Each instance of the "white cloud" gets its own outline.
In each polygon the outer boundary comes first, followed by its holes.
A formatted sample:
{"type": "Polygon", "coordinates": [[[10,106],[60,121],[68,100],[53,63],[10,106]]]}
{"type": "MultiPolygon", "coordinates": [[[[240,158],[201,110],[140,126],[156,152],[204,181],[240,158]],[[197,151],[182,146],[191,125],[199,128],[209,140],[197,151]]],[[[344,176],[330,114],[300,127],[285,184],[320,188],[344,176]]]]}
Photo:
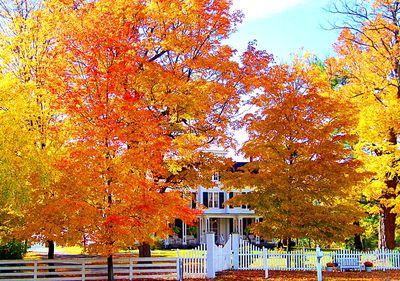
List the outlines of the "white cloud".
{"type": "Polygon", "coordinates": [[[309,0],[233,0],[233,4],[232,9],[235,10],[240,10],[244,13],[245,17],[245,21],[263,18],[282,12],[293,7],[297,5],[303,4],[309,0]]]}

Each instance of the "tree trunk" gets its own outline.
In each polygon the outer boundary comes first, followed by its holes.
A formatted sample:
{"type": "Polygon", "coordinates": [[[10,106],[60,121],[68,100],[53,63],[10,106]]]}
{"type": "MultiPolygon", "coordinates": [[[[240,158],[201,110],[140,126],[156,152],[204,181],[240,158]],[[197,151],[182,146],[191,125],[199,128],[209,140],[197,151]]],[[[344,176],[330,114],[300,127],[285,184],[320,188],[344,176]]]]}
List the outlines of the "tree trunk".
{"type": "MultiPolygon", "coordinates": [[[[394,206],[386,206],[385,204],[381,204],[380,225],[379,242],[379,248],[384,249],[394,249],[396,245],[395,244],[395,240],[396,220],[397,214],[392,212],[394,206]]],[[[387,188],[386,192],[381,196],[385,201],[397,199],[397,193],[396,191],[399,178],[397,174],[393,177],[385,181],[387,188]]],[[[396,143],[395,137],[393,135],[390,140],[392,143],[396,143]]],[[[388,173],[388,178],[390,175],[388,173]]]]}
{"type": "Polygon", "coordinates": [[[151,252],[150,245],[146,243],[142,243],[139,247],[138,250],[139,248],[139,257],[151,257],[151,252]]]}
{"type": "MultiPolygon", "coordinates": [[[[290,236],[289,238],[285,239],[286,240],[287,248],[287,252],[290,252],[292,249],[291,240],[290,236]]],[[[289,254],[288,256],[287,254],[286,264],[287,268],[291,268],[292,267],[291,265],[292,261],[289,254]]]]}
{"type": "Polygon", "coordinates": [[[291,238],[289,236],[289,239],[288,237],[286,241],[287,245],[287,250],[288,252],[292,251],[293,245],[294,247],[293,243],[294,244],[291,238]]]}
{"type": "Polygon", "coordinates": [[[388,207],[382,206],[382,212],[380,218],[379,248],[384,249],[394,249],[396,245],[395,242],[396,216],[398,216],[396,214],[391,212],[392,208],[393,207],[388,207]]]}
{"type": "Polygon", "coordinates": [[[113,256],[111,255],[110,254],[107,258],[107,267],[108,279],[106,280],[110,281],[114,281],[113,272],[113,256]]]}
{"type": "Polygon", "coordinates": [[[362,240],[361,239],[361,235],[359,234],[355,234],[354,237],[354,245],[356,250],[363,250],[362,240]]]}
{"type": "MultiPolygon", "coordinates": [[[[48,257],[49,261],[50,259],[54,259],[55,257],[55,244],[53,240],[49,240],[47,241],[48,247],[48,257]]],[[[55,272],[55,269],[53,268],[49,268],[48,272],[55,272]]],[[[54,263],[48,263],[48,266],[54,266],[54,263]]]]}
{"type": "Polygon", "coordinates": [[[49,240],[47,241],[48,245],[48,259],[54,259],[55,255],[54,257],[55,249],[55,244],[53,240],[49,240]]]}
{"type": "MultiPolygon", "coordinates": [[[[363,246],[360,233],[356,233],[354,236],[354,246],[356,250],[363,250],[363,246]]],[[[358,228],[360,225],[361,224],[357,221],[353,223],[355,224],[358,228]]]]}
{"type": "MultiPolygon", "coordinates": [[[[147,243],[143,243],[138,247],[139,251],[139,257],[151,257],[151,252],[150,245],[147,243]]],[[[149,264],[152,262],[150,261],[141,261],[139,263],[145,264],[149,264]]]]}

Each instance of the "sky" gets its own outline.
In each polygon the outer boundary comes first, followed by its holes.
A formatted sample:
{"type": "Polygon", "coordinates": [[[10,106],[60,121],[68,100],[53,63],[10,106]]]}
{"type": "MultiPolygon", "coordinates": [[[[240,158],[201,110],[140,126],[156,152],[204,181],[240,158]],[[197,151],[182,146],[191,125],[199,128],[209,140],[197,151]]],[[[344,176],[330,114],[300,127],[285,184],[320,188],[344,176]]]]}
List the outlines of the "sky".
{"type": "MultiPolygon", "coordinates": [[[[257,40],[257,47],[274,55],[275,61],[279,63],[289,63],[294,55],[302,52],[307,51],[316,55],[321,59],[335,55],[332,46],[339,36],[339,30],[325,30],[330,26],[328,22],[335,22],[336,20],[330,12],[325,11],[334,0],[233,0],[233,9],[242,11],[245,16],[243,23],[238,26],[238,31],[231,36],[227,43],[240,52],[245,50],[249,41],[257,40]]],[[[235,132],[236,139],[242,144],[247,138],[246,133],[242,130],[235,132]]],[[[228,157],[232,157],[237,161],[245,161],[242,155],[235,155],[234,151],[229,151],[228,157]]]]}
{"type": "Polygon", "coordinates": [[[273,54],[277,62],[289,62],[293,54],[299,53],[303,49],[317,55],[319,58],[323,59],[334,54],[332,45],[336,40],[339,34],[338,30],[327,30],[322,27],[329,28],[329,21],[334,21],[333,15],[323,9],[329,8],[329,4],[336,0],[233,0],[233,10],[241,9],[245,16],[243,23],[239,25],[237,32],[232,35],[227,43],[240,52],[245,50],[249,41],[257,40],[257,47],[273,54]]]}

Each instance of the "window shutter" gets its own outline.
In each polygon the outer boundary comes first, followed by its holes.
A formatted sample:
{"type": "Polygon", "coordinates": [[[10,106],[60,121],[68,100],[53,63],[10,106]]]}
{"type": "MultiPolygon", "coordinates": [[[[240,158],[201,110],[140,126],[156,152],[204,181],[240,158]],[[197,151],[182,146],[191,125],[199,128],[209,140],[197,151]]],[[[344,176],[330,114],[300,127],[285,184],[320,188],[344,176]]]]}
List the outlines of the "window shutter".
{"type": "Polygon", "coordinates": [[[192,193],[192,201],[191,204],[192,202],[191,207],[193,209],[197,208],[196,207],[196,193],[192,193]]]}
{"type": "MultiPolygon", "coordinates": [[[[246,205],[242,205],[242,209],[246,209],[246,205]]],[[[246,193],[247,192],[242,192],[242,195],[245,195],[246,193]]]]}
{"type": "Polygon", "coordinates": [[[208,207],[208,192],[203,192],[203,204],[206,206],[204,207],[208,207]]]}
{"type": "MultiPolygon", "coordinates": [[[[233,198],[234,194],[234,192],[229,192],[228,198],[230,199],[233,198]]],[[[230,208],[233,208],[233,206],[231,205],[227,206],[230,208]]]]}
{"type": "Polygon", "coordinates": [[[223,205],[224,200],[225,202],[224,197],[224,192],[219,192],[219,208],[222,209],[224,208],[223,205]]]}

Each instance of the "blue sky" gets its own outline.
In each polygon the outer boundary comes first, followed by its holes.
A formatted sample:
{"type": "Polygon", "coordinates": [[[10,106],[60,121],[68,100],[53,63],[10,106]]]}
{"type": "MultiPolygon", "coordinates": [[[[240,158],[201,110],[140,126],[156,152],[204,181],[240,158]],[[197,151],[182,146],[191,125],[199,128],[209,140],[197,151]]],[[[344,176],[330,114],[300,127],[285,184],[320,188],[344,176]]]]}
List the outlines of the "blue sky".
{"type": "Polygon", "coordinates": [[[245,15],[244,21],[238,28],[238,32],[232,35],[228,43],[240,52],[246,49],[247,42],[257,39],[258,44],[258,48],[265,50],[273,54],[278,62],[289,62],[292,55],[299,52],[303,49],[315,54],[322,59],[334,55],[332,45],[336,40],[339,34],[337,30],[334,31],[324,30],[321,26],[329,27],[329,21],[333,19],[333,15],[322,9],[328,7],[331,2],[336,0],[233,0],[233,8],[242,10],[245,15]]]}
{"type": "MultiPolygon", "coordinates": [[[[329,22],[335,22],[333,15],[323,9],[329,8],[329,4],[336,0],[233,0],[233,8],[244,11],[245,16],[243,23],[238,27],[238,31],[229,39],[227,43],[239,51],[239,54],[245,50],[249,41],[257,40],[257,47],[273,54],[277,62],[289,63],[294,54],[301,52],[301,50],[307,51],[316,55],[322,59],[334,55],[332,44],[336,41],[339,35],[339,30],[330,31],[323,29],[322,26],[329,27],[329,22]]],[[[236,139],[241,143],[247,139],[247,134],[242,130],[235,132],[236,139]]],[[[229,151],[228,155],[238,161],[244,161],[242,156],[234,155],[234,151],[229,151]]]]}

